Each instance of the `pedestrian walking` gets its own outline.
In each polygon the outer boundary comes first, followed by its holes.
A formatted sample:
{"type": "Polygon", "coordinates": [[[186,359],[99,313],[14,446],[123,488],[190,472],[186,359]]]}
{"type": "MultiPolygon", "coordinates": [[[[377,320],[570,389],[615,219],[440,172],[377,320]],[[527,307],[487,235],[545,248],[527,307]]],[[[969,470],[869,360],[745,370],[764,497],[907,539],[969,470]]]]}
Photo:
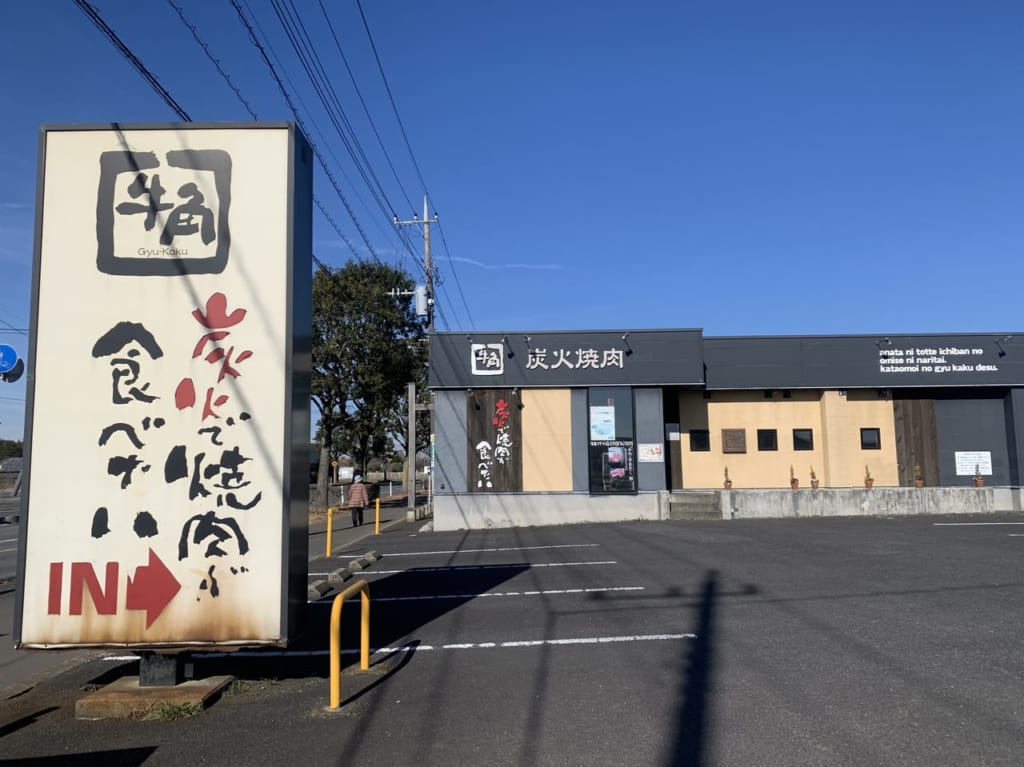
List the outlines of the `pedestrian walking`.
{"type": "Polygon", "coordinates": [[[363,475],[356,475],[350,488],[349,505],[351,511],[353,527],[360,526],[363,522],[363,515],[364,509],[369,505],[369,498],[366,486],[363,482],[363,475]]]}

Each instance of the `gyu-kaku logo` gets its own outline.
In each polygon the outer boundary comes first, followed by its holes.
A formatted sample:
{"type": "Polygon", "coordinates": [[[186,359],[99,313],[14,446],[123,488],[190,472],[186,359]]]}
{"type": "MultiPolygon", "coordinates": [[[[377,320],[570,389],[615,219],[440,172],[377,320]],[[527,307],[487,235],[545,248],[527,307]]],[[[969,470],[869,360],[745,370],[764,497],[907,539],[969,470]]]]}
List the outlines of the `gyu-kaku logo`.
{"type": "Polygon", "coordinates": [[[473,375],[499,375],[503,374],[504,352],[504,346],[501,342],[496,344],[471,344],[471,371],[473,375]]]}
{"type": "Polygon", "coordinates": [[[97,205],[97,266],[100,272],[115,275],[148,276],[171,276],[189,274],[220,274],[227,265],[230,246],[228,219],[231,196],[232,159],[227,152],[217,149],[195,150],[171,150],[161,157],[155,152],[109,151],[101,153],[97,205]]]}

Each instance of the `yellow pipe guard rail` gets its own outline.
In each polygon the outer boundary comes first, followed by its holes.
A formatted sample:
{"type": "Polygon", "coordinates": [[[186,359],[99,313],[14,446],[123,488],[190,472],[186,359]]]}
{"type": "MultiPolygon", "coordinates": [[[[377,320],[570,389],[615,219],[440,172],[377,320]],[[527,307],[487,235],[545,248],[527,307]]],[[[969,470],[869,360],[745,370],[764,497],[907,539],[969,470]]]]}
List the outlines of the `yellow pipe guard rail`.
{"type": "Polygon", "coordinates": [[[340,680],[341,672],[340,623],[343,603],[345,599],[357,592],[361,593],[361,623],[360,670],[368,670],[369,666],[370,602],[368,583],[364,580],[356,580],[333,599],[330,622],[330,710],[337,710],[340,705],[340,680]]]}
{"type": "Polygon", "coordinates": [[[333,507],[328,507],[327,512],[326,546],[325,556],[330,558],[332,551],[333,518],[333,507]]]}

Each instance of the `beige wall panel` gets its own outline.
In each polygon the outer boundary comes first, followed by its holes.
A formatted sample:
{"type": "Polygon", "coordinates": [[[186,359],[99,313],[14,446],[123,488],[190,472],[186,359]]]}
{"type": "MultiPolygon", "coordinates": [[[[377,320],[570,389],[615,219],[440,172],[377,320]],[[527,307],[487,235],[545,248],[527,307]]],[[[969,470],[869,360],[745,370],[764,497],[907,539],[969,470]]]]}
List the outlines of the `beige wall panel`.
{"type": "Polygon", "coordinates": [[[788,487],[791,465],[802,489],[809,487],[811,466],[823,487],[863,486],[865,465],[869,467],[876,486],[898,485],[892,401],[878,395],[877,390],[850,392],[842,397],[836,391],[794,390],[788,399],[777,392],[768,400],[761,391],[741,392],[714,392],[709,400],[700,391],[680,393],[680,421],[684,488],[721,488],[727,466],[734,489],[788,487]],[[723,453],[722,429],[744,429],[746,434],[746,453],[723,453]],[[793,451],[792,432],[795,427],[813,429],[814,450],[793,451]],[[690,451],[689,433],[690,429],[708,429],[712,446],[709,452],[690,451]],[[757,429],[777,429],[778,451],[757,451],[757,429]],[[882,450],[861,450],[860,428],[880,429],[882,450]]]}
{"type": "Polygon", "coordinates": [[[527,492],[535,491],[572,491],[571,405],[570,389],[545,390],[522,390],[523,490],[527,492]]]}
{"type": "Polygon", "coordinates": [[[865,390],[848,390],[845,396],[836,391],[825,391],[822,398],[822,417],[827,437],[826,475],[822,477],[823,483],[833,487],[855,487],[864,485],[865,467],[869,468],[876,486],[895,486],[899,484],[893,409],[892,401],[888,396],[880,397],[876,389],[865,390]],[[881,444],[881,450],[865,450],[861,449],[860,428],[879,428],[881,444]]]}

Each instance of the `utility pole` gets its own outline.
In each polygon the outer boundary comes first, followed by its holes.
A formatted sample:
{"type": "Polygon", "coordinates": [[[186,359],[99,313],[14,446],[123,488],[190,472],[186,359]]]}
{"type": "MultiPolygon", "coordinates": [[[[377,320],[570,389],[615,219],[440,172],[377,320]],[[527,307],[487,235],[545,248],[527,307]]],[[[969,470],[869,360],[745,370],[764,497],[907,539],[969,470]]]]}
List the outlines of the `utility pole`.
{"type": "MultiPolygon", "coordinates": [[[[431,441],[430,472],[428,479],[428,504],[432,509],[434,472],[433,458],[434,414],[432,405],[416,405],[415,383],[410,383],[408,391],[409,395],[409,445],[407,497],[408,501],[407,518],[415,520],[416,468],[416,432],[415,427],[416,411],[426,409],[430,411],[430,437],[431,441]]],[[[428,338],[434,331],[434,275],[431,257],[430,240],[430,226],[439,222],[436,212],[432,220],[429,217],[427,196],[424,194],[422,222],[414,213],[413,219],[408,221],[400,221],[396,215],[393,220],[394,226],[418,226],[422,224],[424,244],[424,261],[428,338]]]]}
{"type": "Polygon", "coordinates": [[[430,238],[430,226],[439,222],[436,212],[432,220],[428,216],[428,199],[424,195],[423,214],[422,222],[414,213],[413,220],[401,221],[394,215],[393,223],[397,226],[417,226],[422,225],[424,242],[424,265],[426,280],[426,291],[428,315],[428,333],[434,333],[434,291],[433,287],[434,277],[431,257],[430,238]]]}

